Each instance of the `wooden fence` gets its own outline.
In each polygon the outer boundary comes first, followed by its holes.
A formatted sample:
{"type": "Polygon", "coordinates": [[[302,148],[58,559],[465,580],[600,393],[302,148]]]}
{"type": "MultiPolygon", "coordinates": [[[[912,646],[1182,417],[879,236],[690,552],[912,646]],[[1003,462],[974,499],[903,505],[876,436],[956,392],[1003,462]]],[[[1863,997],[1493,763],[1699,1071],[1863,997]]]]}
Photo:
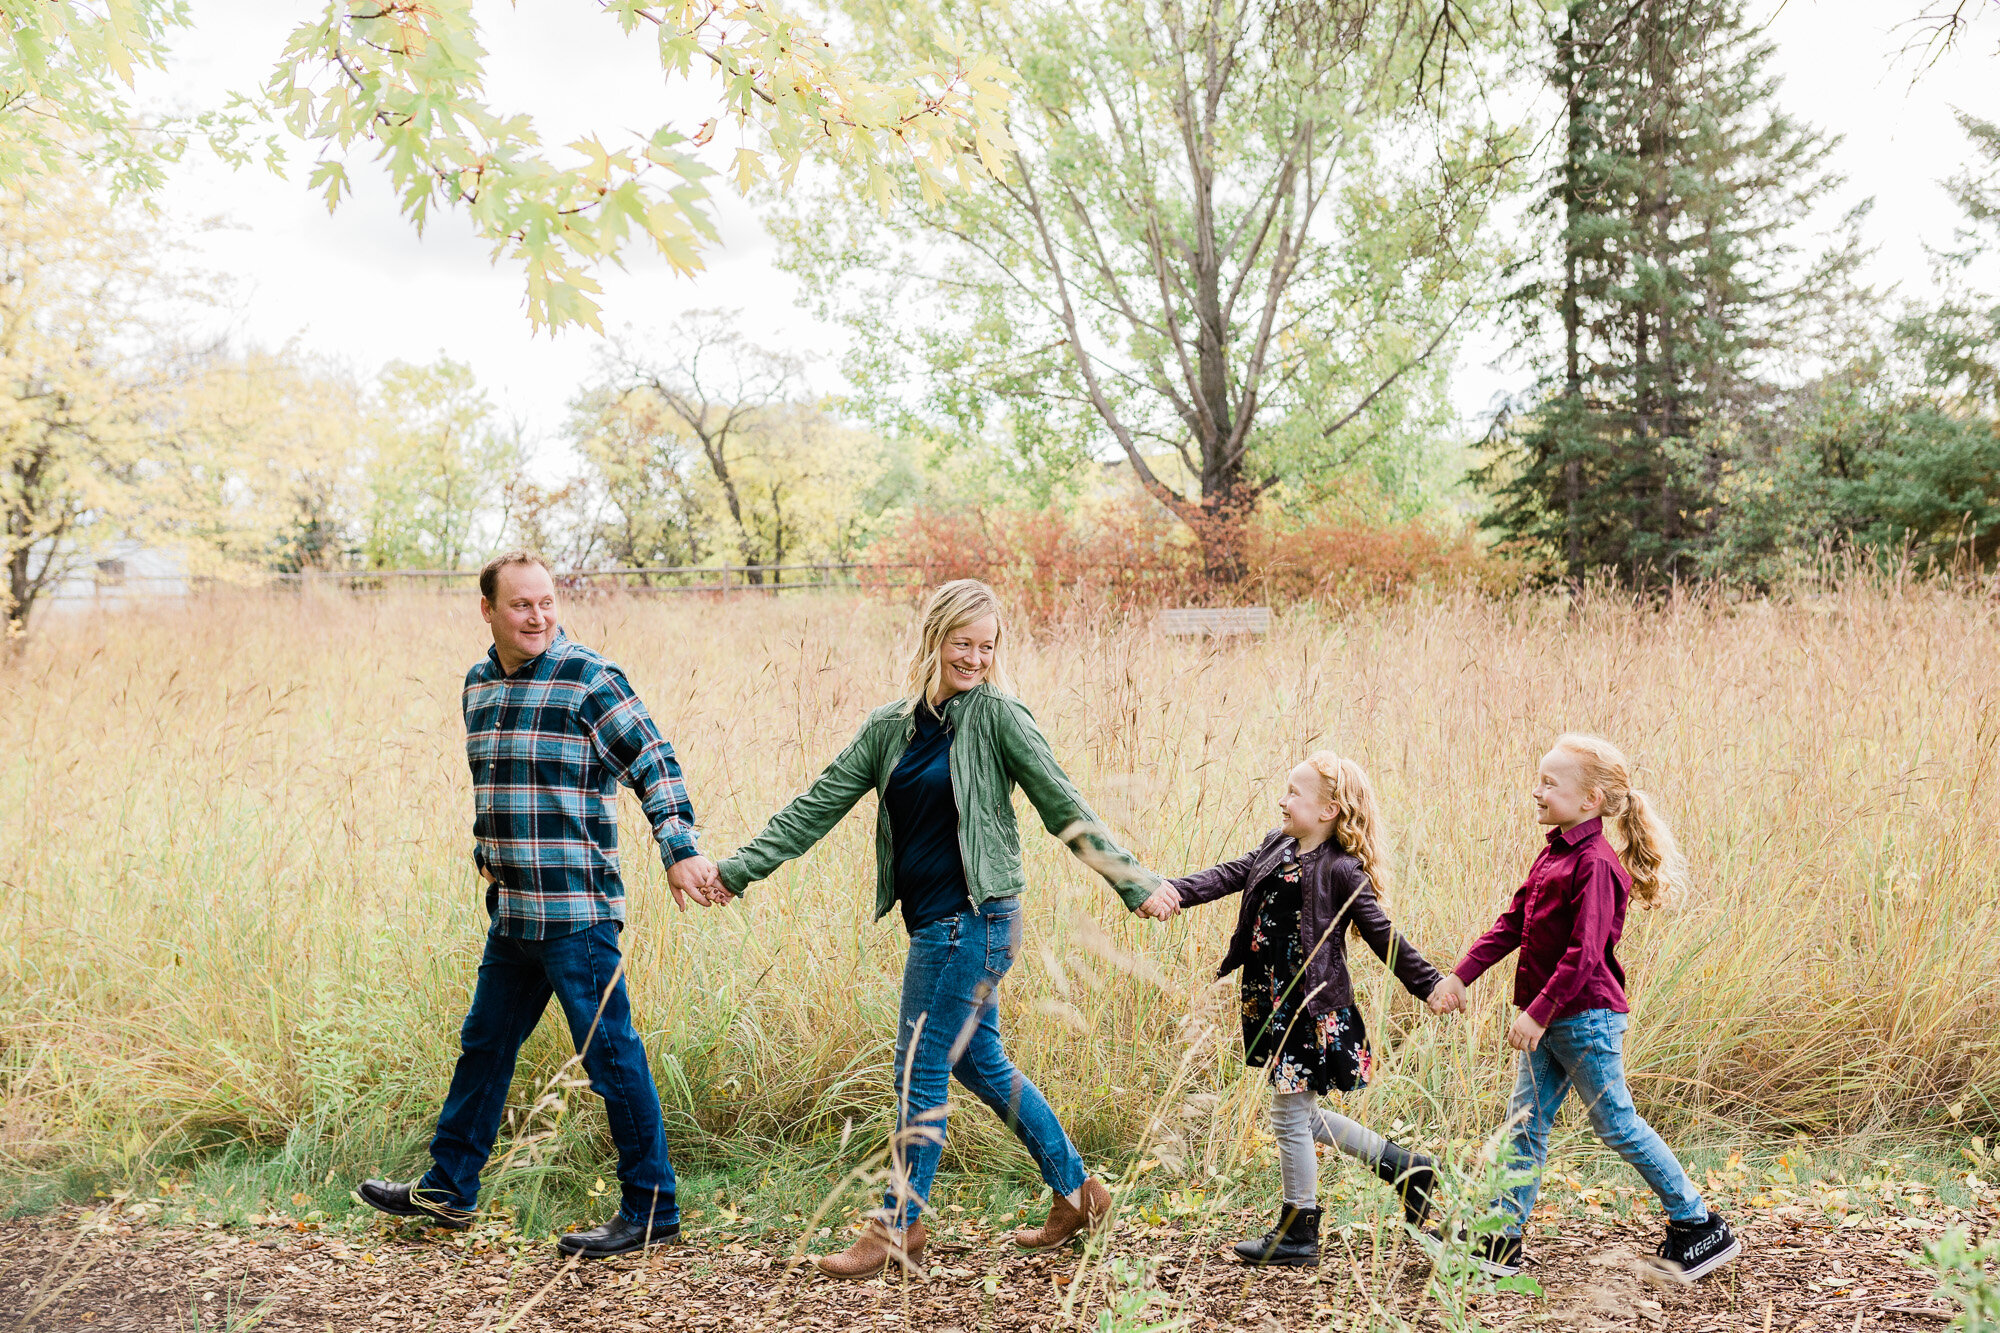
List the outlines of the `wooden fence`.
{"type": "MultiPolygon", "coordinates": [[[[752,593],[765,595],[820,590],[914,587],[922,572],[913,566],[851,562],[843,563],[644,567],[557,572],[557,587],[570,595],[620,592],[640,595],[689,593],[704,594],[752,593]]],[[[317,588],[366,593],[405,591],[465,592],[475,585],[477,570],[330,570],[268,576],[268,586],[280,588],[317,588]]]]}

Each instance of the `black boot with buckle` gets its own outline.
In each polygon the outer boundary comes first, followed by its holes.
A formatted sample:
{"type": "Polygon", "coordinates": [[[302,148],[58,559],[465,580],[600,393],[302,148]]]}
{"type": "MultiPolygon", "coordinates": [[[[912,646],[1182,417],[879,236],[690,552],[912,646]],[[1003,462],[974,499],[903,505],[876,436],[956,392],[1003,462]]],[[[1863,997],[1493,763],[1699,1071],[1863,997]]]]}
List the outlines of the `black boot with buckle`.
{"type": "Polygon", "coordinates": [[[1287,1204],[1282,1206],[1275,1226],[1262,1237],[1237,1243],[1233,1250],[1243,1262],[1257,1266],[1279,1266],[1288,1267],[1317,1266],[1320,1256],[1318,1239],[1323,1212],[1319,1207],[1299,1208],[1287,1204]]]}
{"type": "Polygon", "coordinates": [[[1420,1229],[1430,1209],[1431,1194],[1437,1184],[1433,1159],[1411,1151],[1392,1141],[1385,1141],[1385,1147],[1374,1167],[1376,1176],[1396,1190],[1402,1205],[1405,1224],[1414,1229],[1420,1229]]]}

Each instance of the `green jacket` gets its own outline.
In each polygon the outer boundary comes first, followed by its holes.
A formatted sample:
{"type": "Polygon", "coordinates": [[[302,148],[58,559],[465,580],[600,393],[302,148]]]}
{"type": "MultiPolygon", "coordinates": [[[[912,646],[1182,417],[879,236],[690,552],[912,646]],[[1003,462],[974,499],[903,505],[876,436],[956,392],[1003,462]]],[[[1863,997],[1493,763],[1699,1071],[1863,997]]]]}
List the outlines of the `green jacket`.
{"type": "MultiPolygon", "coordinates": [[[[1045,827],[1112,886],[1127,906],[1135,910],[1163,882],[1111,839],[1058,764],[1028,709],[1019,701],[983,683],[946,701],[942,717],[953,733],[949,764],[958,814],[958,838],[970,899],[974,905],[1019,894],[1026,887],[1011,791],[1017,783],[1040,814],[1045,827]]],[[[810,849],[842,819],[866,791],[873,789],[881,802],[889,780],[914,732],[914,718],[901,701],[875,709],[856,736],[807,789],[778,812],[758,835],[718,866],[723,883],[736,895],[810,849]]],[[[878,807],[876,838],[877,882],[876,917],[889,913],[895,901],[893,839],[885,805],[878,807]]]]}

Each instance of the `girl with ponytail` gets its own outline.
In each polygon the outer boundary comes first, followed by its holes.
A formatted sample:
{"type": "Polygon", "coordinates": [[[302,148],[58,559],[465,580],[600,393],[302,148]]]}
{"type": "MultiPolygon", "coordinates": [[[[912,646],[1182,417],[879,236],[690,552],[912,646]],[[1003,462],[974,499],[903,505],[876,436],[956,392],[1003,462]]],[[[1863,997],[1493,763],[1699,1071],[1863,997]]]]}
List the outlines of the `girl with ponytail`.
{"type": "Polygon", "coordinates": [[[1234,1247],[1245,1263],[1305,1267],[1319,1262],[1316,1141],[1333,1145],[1362,1161],[1399,1192],[1407,1224],[1421,1226],[1434,1182],[1433,1162],[1318,1104],[1323,1094],[1365,1087],[1373,1060],[1346,964],[1345,937],[1351,925],[1418,1000],[1430,996],[1440,975],[1392,926],[1381,905],[1387,879],[1385,832],[1369,780],[1358,764],[1331,751],[1319,751],[1294,768],[1280,801],[1282,824],[1242,857],[1170,883],[1182,907],[1242,894],[1235,932],[1217,975],[1241,969],[1241,1018],[1246,1064],[1268,1067],[1273,1091],[1272,1116],[1284,1193],[1277,1223],[1270,1232],[1234,1247]]]}
{"type": "Polygon", "coordinates": [[[1655,1253],[1660,1271],[1690,1283],[1737,1256],[1742,1247],[1724,1220],[1705,1205],[1677,1158],[1634,1108],[1621,1063],[1628,1009],[1623,972],[1615,954],[1630,897],[1650,908],[1685,883],[1685,866],[1667,826],[1645,794],[1632,785],[1629,762],[1617,748],[1598,736],[1564,734],[1541,760],[1532,793],[1540,824],[1553,826],[1528,877],[1494,927],[1476,942],[1429,999],[1435,1013],[1463,1007],[1467,987],[1508,953],[1519,950],[1513,999],[1520,1010],[1506,1037],[1519,1056],[1516,1082],[1509,1107],[1513,1161],[1528,1177],[1497,1205],[1508,1216],[1504,1230],[1476,1237],[1473,1257],[1486,1272],[1509,1277],[1522,1266],[1524,1224],[1534,1207],[1553,1120],[1572,1086],[1580,1095],[1594,1132],[1638,1171],[1663,1204],[1667,1234],[1655,1253]],[[1604,834],[1609,821],[1623,844],[1622,857],[1604,834]]]}

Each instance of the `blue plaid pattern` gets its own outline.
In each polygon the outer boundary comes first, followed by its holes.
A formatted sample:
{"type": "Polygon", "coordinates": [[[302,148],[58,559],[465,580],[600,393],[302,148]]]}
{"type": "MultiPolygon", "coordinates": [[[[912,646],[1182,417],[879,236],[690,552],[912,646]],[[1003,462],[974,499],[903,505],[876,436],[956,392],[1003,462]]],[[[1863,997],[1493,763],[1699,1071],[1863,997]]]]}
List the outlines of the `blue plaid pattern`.
{"type": "Polygon", "coordinates": [[[500,881],[488,886],[487,905],[499,935],[530,940],[551,939],[626,915],[617,851],[616,783],[623,781],[637,793],[668,865],[697,854],[692,812],[677,760],[618,666],[559,632],[551,646],[512,676],[504,674],[495,650],[467,673],[463,695],[468,757],[475,791],[474,860],[500,881]]]}

